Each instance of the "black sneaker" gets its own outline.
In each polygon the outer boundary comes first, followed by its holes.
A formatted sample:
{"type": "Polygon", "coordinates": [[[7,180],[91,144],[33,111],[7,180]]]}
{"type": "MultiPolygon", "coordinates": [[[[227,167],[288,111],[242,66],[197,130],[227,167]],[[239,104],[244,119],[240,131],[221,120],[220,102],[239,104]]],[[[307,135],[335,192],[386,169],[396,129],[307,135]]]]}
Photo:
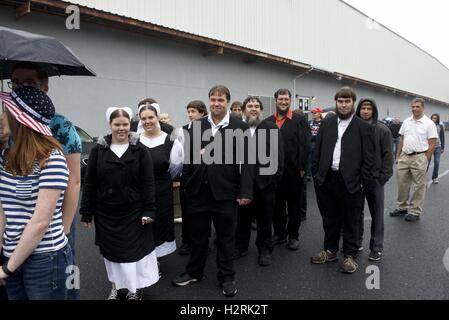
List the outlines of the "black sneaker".
{"type": "Polygon", "coordinates": [[[235,281],[229,281],[221,283],[222,293],[224,296],[228,297],[232,297],[236,295],[237,294],[237,290],[235,281]]]}
{"type": "Polygon", "coordinates": [[[415,214],[408,213],[405,217],[405,221],[412,222],[414,222],[420,219],[420,216],[415,214]]]}
{"type": "Polygon", "coordinates": [[[409,212],[406,210],[396,209],[392,212],[390,212],[390,216],[395,217],[400,217],[404,216],[409,212]]]}
{"type": "Polygon", "coordinates": [[[299,244],[300,244],[298,239],[292,238],[291,237],[288,241],[287,246],[288,250],[293,251],[295,251],[299,249],[299,244]]]}
{"type": "Polygon", "coordinates": [[[371,251],[369,255],[368,259],[372,261],[379,261],[381,260],[382,252],[371,251]]]}
{"type": "Polygon", "coordinates": [[[282,238],[277,235],[274,235],[272,240],[273,244],[273,245],[277,245],[287,243],[287,239],[286,238],[282,238]]]}
{"type": "Polygon", "coordinates": [[[190,254],[190,247],[187,243],[183,243],[179,250],[178,249],[178,254],[182,256],[186,256],[190,254]]]}
{"type": "Polygon", "coordinates": [[[142,289],[138,289],[137,288],[136,293],[134,293],[128,292],[126,296],[126,300],[142,300],[142,289]]]}
{"type": "Polygon", "coordinates": [[[197,282],[202,280],[202,278],[196,278],[192,277],[188,274],[187,273],[183,273],[178,277],[173,280],[172,283],[176,286],[180,287],[188,285],[188,284],[197,282]]]}
{"type": "Polygon", "coordinates": [[[262,251],[258,258],[258,264],[261,266],[269,266],[272,262],[272,257],[270,252],[268,251],[262,251]]]}

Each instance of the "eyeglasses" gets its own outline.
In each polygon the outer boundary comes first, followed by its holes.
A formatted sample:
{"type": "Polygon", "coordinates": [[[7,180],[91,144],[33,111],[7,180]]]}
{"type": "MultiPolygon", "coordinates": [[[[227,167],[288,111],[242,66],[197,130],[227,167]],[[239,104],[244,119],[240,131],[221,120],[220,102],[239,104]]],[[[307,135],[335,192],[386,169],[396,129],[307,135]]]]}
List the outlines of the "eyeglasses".
{"type": "Polygon", "coordinates": [[[32,80],[27,80],[22,82],[16,81],[11,81],[7,82],[8,87],[13,90],[22,87],[38,87],[38,83],[32,80]]]}

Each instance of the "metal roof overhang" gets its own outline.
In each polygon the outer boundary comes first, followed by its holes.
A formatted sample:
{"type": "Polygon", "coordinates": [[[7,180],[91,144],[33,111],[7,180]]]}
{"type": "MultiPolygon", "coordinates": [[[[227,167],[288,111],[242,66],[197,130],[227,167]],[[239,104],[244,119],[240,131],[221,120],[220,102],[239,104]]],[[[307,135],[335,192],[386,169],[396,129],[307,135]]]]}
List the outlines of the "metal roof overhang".
{"type": "MultiPolygon", "coordinates": [[[[205,56],[229,54],[242,57],[244,63],[251,63],[260,61],[272,64],[286,66],[291,68],[293,73],[315,72],[328,75],[344,81],[348,84],[352,83],[355,84],[359,83],[399,95],[414,97],[421,97],[430,102],[438,103],[449,107],[449,103],[425,96],[402,90],[337,72],[329,71],[318,67],[251,49],[221,41],[185,32],[154,24],[138,20],[99,10],[77,5],[80,10],[81,21],[84,21],[122,30],[139,33],[158,38],[185,43],[201,47],[205,56]]],[[[16,17],[19,18],[33,11],[67,17],[66,7],[74,3],[58,0],[0,0],[0,4],[12,6],[16,7],[16,17]]]]}

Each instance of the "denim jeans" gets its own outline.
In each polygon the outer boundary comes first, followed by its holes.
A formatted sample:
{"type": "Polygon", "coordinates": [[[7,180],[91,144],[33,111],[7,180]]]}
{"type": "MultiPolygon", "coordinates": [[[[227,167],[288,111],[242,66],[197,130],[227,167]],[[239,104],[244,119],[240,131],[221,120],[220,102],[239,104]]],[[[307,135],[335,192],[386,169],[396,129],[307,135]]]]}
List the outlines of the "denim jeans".
{"type": "Polygon", "coordinates": [[[25,261],[14,273],[14,274],[6,279],[6,287],[9,300],[63,300],[67,299],[67,291],[66,280],[69,276],[66,272],[66,267],[73,264],[71,247],[68,243],[64,248],[54,252],[31,254],[25,261]]]}
{"type": "Polygon", "coordinates": [[[434,163],[433,171],[432,176],[432,180],[436,179],[438,178],[439,166],[441,154],[441,147],[436,147],[434,151],[433,157],[434,163]]]}

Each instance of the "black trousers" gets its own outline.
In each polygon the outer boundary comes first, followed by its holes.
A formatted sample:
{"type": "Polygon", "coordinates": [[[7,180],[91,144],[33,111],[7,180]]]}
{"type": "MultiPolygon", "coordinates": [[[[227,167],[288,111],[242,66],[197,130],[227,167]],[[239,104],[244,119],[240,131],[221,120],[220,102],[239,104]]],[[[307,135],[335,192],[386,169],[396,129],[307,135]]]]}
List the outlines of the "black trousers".
{"type": "MultiPolygon", "coordinates": [[[[383,251],[384,229],[384,186],[382,185],[376,180],[366,185],[364,189],[364,196],[367,201],[372,220],[371,221],[371,229],[370,227],[371,235],[370,242],[369,246],[371,251],[381,252],[383,251]]],[[[361,246],[363,240],[364,226],[364,212],[363,210],[364,206],[363,204],[360,219],[360,225],[359,246],[361,246]]]]}
{"type": "Polygon", "coordinates": [[[187,213],[186,199],[184,182],[182,181],[181,181],[179,189],[179,195],[181,211],[182,218],[182,222],[181,226],[182,230],[181,238],[182,240],[182,244],[190,244],[190,239],[188,223],[189,223],[189,217],[191,217],[187,213]]]}
{"type": "Polygon", "coordinates": [[[361,189],[352,195],[348,192],[342,177],[340,173],[330,171],[323,185],[319,186],[315,186],[318,207],[322,216],[324,232],[325,232],[324,249],[336,253],[338,252],[341,233],[343,228],[343,251],[344,255],[348,255],[356,257],[358,250],[360,234],[360,217],[363,206],[363,193],[361,189]]]}
{"type": "Polygon", "coordinates": [[[298,239],[299,235],[299,230],[301,222],[300,216],[301,214],[301,203],[303,196],[303,179],[299,174],[296,175],[284,174],[276,191],[275,212],[273,219],[274,234],[283,239],[287,237],[294,239],[298,239]],[[287,205],[288,207],[288,216],[287,213],[287,205]]]}
{"type": "Polygon", "coordinates": [[[256,218],[257,224],[257,231],[256,244],[259,254],[264,250],[273,251],[272,236],[272,224],[275,205],[275,184],[270,184],[266,189],[259,189],[255,184],[254,189],[254,199],[248,206],[239,206],[238,211],[238,217],[235,248],[240,251],[248,251],[251,234],[251,223],[253,218],[256,218]]]}
{"type": "Polygon", "coordinates": [[[216,262],[218,270],[217,277],[220,283],[234,280],[235,275],[233,259],[235,244],[235,236],[237,220],[237,201],[230,201],[222,204],[227,210],[217,210],[217,208],[201,212],[189,212],[189,223],[188,225],[190,237],[190,256],[186,268],[186,272],[191,276],[197,278],[202,278],[203,276],[208,254],[209,240],[211,232],[211,222],[213,223],[216,235],[217,254],[216,258],[216,262]]]}

